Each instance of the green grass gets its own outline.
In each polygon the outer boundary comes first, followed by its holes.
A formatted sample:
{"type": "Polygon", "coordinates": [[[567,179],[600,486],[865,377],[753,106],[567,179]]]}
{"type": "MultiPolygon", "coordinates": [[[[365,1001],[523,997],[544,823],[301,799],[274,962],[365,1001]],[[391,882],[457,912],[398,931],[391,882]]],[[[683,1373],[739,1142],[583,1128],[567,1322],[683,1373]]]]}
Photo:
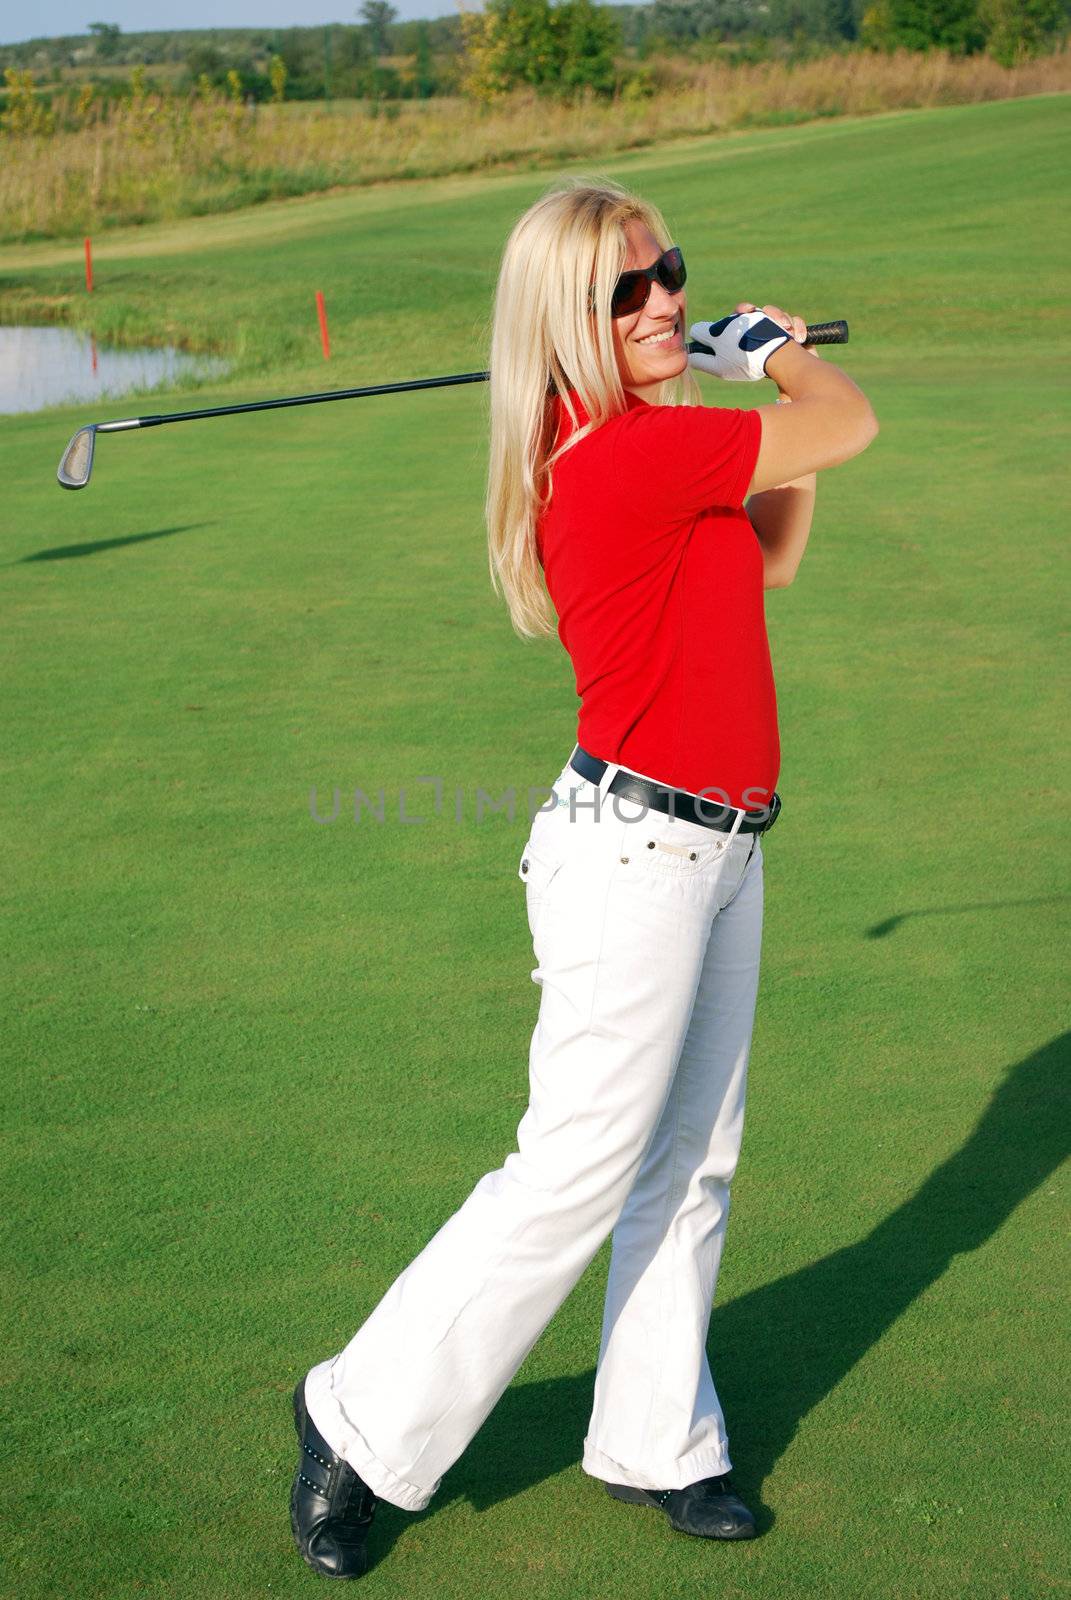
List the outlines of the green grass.
{"type": "MultiPolygon", "coordinates": [[[[85,406],[1,424],[6,975],[3,1595],[222,1600],[319,1592],[291,1547],[286,1505],[295,1452],[287,1405],[296,1376],[346,1341],[402,1268],[510,1148],[527,1096],[527,1047],[538,1003],[517,863],[527,833],[523,808],[475,822],[475,792],[549,782],[576,734],[572,670],[558,643],[522,645],[489,586],[481,515],[486,391],[466,388],[100,438],[94,483],[81,495],[60,493],[54,467],[85,406]],[[383,785],[390,823],[346,820],[354,789],[383,785]],[[425,774],[443,777],[445,815],[400,827],[397,795],[427,816],[425,774]],[[317,826],[308,809],[311,788],[343,791],[340,821],[317,826]]],[[[1066,1150],[1066,759],[1060,738],[1066,485],[1066,103],[1055,96],[705,140],[603,164],[661,203],[689,257],[691,312],[713,316],[742,297],[852,324],[852,344],[834,355],[871,396],[883,431],[862,458],[822,477],[815,530],[796,584],[767,603],[781,717],[783,814],[766,847],[767,911],[747,1131],[709,1344],[741,1489],[761,1510],[764,1537],[738,1549],[674,1535],[663,1521],[611,1502],[578,1465],[591,1396],[608,1243],[554,1319],[494,1412],[419,1517],[381,1504],[363,1594],[552,1599],[1036,1596],[1066,1594],[1065,1286],[1056,1248],[1068,1215],[1057,1167],[1066,1150]]],[[[511,221],[545,181],[531,174],[341,194],[99,241],[95,326],[231,352],[235,377],[199,390],[196,404],[479,366],[496,257],[511,221]],[[336,357],[319,359],[312,295],[326,291],[336,357]]],[[[1,313],[75,293],[78,255],[40,246],[0,254],[1,313]]]]}

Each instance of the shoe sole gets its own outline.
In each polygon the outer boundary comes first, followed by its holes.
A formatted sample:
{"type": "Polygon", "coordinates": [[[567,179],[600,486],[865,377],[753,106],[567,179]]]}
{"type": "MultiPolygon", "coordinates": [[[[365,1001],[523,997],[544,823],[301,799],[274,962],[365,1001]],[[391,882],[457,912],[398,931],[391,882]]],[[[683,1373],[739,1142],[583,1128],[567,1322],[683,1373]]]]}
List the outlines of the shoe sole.
{"type": "Polygon", "coordinates": [[[628,1503],[636,1504],[662,1511],[673,1530],[694,1536],[724,1540],[750,1539],[756,1536],[757,1530],[752,1526],[727,1534],[690,1534],[689,1530],[680,1528],[674,1523],[664,1505],[649,1497],[649,1492],[635,1486],[615,1484],[605,1482],[607,1493],[613,1497],[628,1503]]]}
{"type": "MultiPolygon", "coordinates": [[[[290,1495],[290,1522],[295,1545],[305,1564],[320,1577],[335,1580],[352,1580],[361,1577],[364,1573],[349,1573],[339,1574],[325,1572],[309,1555],[303,1547],[298,1525],[296,1504],[297,1488],[296,1472],[290,1495]]],[[[300,1378],[293,1393],[293,1414],[300,1450],[303,1441],[304,1425],[307,1416],[304,1399],[304,1378],[300,1378]]]]}

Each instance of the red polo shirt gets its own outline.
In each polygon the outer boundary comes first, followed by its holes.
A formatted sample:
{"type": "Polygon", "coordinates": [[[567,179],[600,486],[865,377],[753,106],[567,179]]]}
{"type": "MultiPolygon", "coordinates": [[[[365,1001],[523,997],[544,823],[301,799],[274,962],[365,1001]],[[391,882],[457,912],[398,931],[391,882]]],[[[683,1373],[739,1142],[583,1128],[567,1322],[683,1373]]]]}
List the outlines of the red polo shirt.
{"type": "MultiPolygon", "coordinates": [[[[765,623],[762,551],[743,506],[761,441],[761,419],[754,410],[701,406],[654,406],[627,394],[627,411],[605,423],[563,455],[552,469],[552,498],[538,525],[537,542],[549,593],[557,611],[559,636],[572,661],[580,705],[576,740],[586,751],[692,793],[707,788],[733,805],[756,809],[768,803],[778,779],[780,756],[775,689],[765,623]]],[[[560,443],[572,426],[561,401],[556,401],[560,443]]],[[[581,424],[588,415],[573,394],[581,424]]]]}

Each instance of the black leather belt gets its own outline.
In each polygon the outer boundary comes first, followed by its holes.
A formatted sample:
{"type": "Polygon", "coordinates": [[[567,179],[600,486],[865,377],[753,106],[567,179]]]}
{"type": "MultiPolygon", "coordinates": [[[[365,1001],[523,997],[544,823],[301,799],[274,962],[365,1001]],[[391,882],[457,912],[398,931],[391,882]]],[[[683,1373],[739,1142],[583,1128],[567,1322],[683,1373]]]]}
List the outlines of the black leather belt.
{"type": "MultiPolygon", "coordinates": [[[[774,791],[769,806],[749,812],[717,800],[659,784],[621,768],[610,782],[609,791],[665,814],[720,831],[732,832],[737,815],[741,818],[737,831],[741,833],[763,833],[773,826],[781,809],[781,797],[774,791]]],[[[577,744],[568,764],[582,776],[596,785],[600,783],[609,763],[594,757],[577,744]]]]}

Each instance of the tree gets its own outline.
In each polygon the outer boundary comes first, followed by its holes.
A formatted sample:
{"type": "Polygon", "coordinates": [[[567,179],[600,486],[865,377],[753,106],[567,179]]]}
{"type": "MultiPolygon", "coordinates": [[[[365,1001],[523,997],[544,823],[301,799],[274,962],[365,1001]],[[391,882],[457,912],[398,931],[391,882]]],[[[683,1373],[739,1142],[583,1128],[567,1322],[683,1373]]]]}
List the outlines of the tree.
{"type": "Polygon", "coordinates": [[[287,69],[283,58],[277,54],[273,54],[270,59],[269,70],[269,79],[271,87],[271,96],[273,103],[280,104],[284,101],[287,77],[287,69]]]}
{"type": "Polygon", "coordinates": [[[650,9],[650,25],[652,33],[670,43],[686,43],[713,35],[723,38],[734,37],[769,26],[770,6],[745,0],[655,0],[650,9]]]}
{"type": "Polygon", "coordinates": [[[466,59],[462,88],[474,98],[488,100],[517,87],[531,87],[544,94],[588,87],[604,94],[613,90],[615,82],[614,50],[619,38],[618,23],[609,8],[592,4],[592,0],[565,0],[553,8],[547,0],[487,0],[482,14],[461,12],[466,59]]]}
{"type": "Polygon", "coordinates": [[[986,46],[988,53],[1005,66],[1011,66],[1021,59],[1040,54],[1053,47],[1058,37],[1068,27],[1068,8],[1064,0],[979,0],[979,21],[986,34],[986,46]]]}
{"type": "Polygon", "coordinates": [[[186,54],[186,71],[190,80],[196,83],[203,75],[214,85],[223,84],[227,70],[227,63],[225,58],[216,46],[206,40],[195,44],[186,54]]]}
{"type": "Polygon", "coordinates": [[[427,99],[435,93],[436,81],[430,41],[430,31],[426,21],[421,21],[416,24],[415,38],[414,85],[418,99],[427,99]]]}
{"type": "Polygon", "coordinates": [[[877,0],[864,15],[862,32],[863,42],[885,49],[905,48],[921,52],[937,46],[956,54],[967,54],[981,49],[985,42],[985,33],[978,19],[977,0],[877,0]]]}
{"type": "Polygon", "coordinates": [[[834,36],[851,41],[856,40],[858,36],[860,18],[856,0],[825,0],[825,13],[828,25],[834,36]]]}
{"type": "Polygon", "coordinates": [[[615,15],[607,7],[595,6],[588,0],[568,0],[554,9],[552,15],[557,25],[562,51],[561,82],[566,87],[576,89],[589,88],[597,93],[612,94],[616,79],[614,52],[620,41],[620,31],[615,15]]]}
{"type": "Polygon", "coordinates": [[[93,22],[88,25],[88,32],[96,37],[95,53],[102,60],[111,60],[117,56],[120,44],[121,28],[117,23],[93,22]]]}
{"type": "Polygon", "coordinates": [[[358,13],[368,30],[373,52],[377,57],[391,53],[391,43],[390,30],[398,15],[396,8],[386,0],[363,0],[358,13]]]}
{"type": "Polygon", "coordinates": [[[276,53],[282,58],[286,71],[286,91],[288,99],[322,99],[324,89],[322,39],[318,30],[294,27],[279,34],[276,53]]]}
{"type": "Polygon", "coordinates": [[[771,0],[767,15],[762,21],[761,32],[771,36],[816,41],[827,45],[844,36],[842,29],[845,20],[841,11],[827,0],[771,0]]]}

